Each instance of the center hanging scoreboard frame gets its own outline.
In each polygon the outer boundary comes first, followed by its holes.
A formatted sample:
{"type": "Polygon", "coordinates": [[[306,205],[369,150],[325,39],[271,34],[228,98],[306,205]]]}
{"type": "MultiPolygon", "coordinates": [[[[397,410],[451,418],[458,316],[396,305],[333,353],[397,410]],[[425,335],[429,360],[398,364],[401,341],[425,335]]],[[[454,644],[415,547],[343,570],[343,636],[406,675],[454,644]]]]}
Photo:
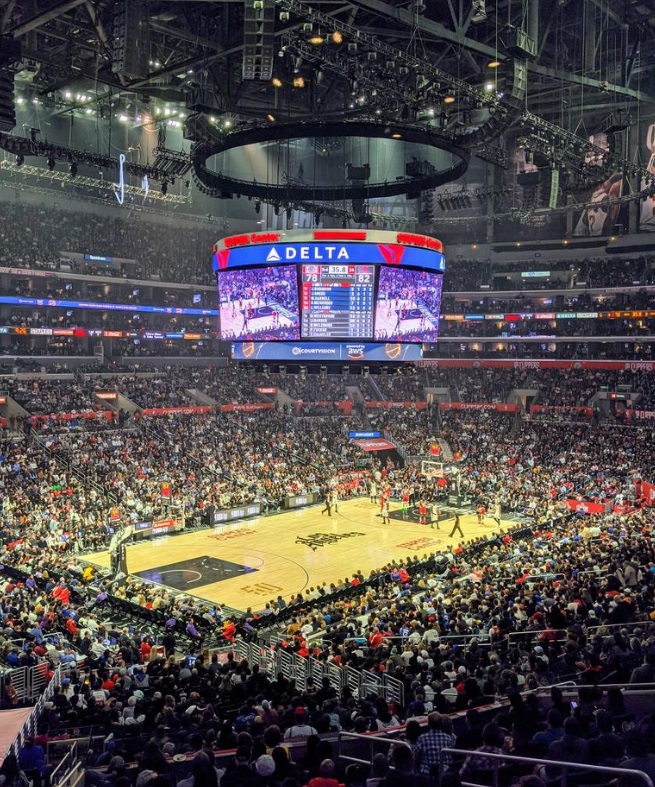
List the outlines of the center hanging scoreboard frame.
{"type": "MultiPolygon", "coordinates": [[[[424,309],[420,299],[411,299],[411,287],[422,281],[420,292],[427,298],[428,283],[446,270],[442,242],[430,237],[411,233],[374,230],[299,230],[249,233],[225,238],[214,245],[213,266],[219,280],[222,272],[244,270],[244,295],[236,296],[244,299],[234,308],[230,305],[230,322],[238,326],[243,323],[238,311],[250,297],[254,299],[255,311],[244,312],[242,336],[222,337],[247,342],[252,338],[244,334],[261,314],[260,323],[265,326],[268,312],[273,312],[270,326],[294,322],[293,315],[270,305],[264,280],[246,272],[295,265],[297,273],[297,322],[300,340],[309,342],[368,341],[388,336],[390,340],[417,344],[423,341],[418,326],[425,326],[439,309],[435,298],[424,309]],[[417,330],[408,335],[394,338],[391,334],[401,321],[415,319],[417,330]],[[397,287],[378,292],[382,269],[390,270],[385,281],[388,285],[392,270],[397,287]],[[381,308],[378,298],[384,298],[385,332],[379,332],[381,308]]],[[[271,337],[268,341],[285,341],[271,337]]]]}

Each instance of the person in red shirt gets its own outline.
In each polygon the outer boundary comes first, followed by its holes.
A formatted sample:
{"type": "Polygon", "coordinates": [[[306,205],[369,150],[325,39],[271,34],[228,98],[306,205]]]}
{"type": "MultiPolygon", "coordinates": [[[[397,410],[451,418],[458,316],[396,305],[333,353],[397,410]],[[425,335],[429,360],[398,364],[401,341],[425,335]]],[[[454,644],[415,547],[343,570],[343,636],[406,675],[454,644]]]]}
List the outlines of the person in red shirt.
{"type": "Polygon", "coordinates": [[[306,787],[345,787],[335,778],[336,770],[335,763],[331,760],[327,759],[321,763],[318,776],[311,779],[306,785],[306,787]]]}
{"type": "Polygon", "coordinates": [[[141,660],[142,663],[146,663],[149,661],[152,648],[152,646],[148,638],[144,638],[140,646],[141,660]]]}

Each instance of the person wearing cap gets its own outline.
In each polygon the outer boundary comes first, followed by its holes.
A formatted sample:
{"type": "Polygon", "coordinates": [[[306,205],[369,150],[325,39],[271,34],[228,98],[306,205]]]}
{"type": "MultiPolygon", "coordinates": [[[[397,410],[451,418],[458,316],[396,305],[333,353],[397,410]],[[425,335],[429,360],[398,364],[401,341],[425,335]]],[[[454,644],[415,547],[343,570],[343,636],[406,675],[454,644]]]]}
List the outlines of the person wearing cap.
{"type": "Polygon", "coordinates": [[[312,735],[317,735],[317,732],[315,728],[307,723],[307,713],[303,707],[297,707],[294,712],[295,722],[284,732],[284,740],[295,739],[306,739],[312,735]]]}

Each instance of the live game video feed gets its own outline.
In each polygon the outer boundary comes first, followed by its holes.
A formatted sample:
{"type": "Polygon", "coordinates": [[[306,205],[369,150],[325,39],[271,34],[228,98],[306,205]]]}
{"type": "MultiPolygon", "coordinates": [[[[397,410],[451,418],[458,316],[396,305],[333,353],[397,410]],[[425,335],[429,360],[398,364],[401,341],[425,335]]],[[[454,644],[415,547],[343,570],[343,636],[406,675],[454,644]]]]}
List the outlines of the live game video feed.
{"type": "Polygon", "coordinates": [[[384,341],[423,342],[435,341],[438,337],[439,319],[443,279],[443,275],[408,269],[381,268],[379,274],[378,293],[375,316],[375,339],[384,341]]]}
{"type": "Polygon", "coordinates": [[[218,287],[220,307],[220,332],[222,340],[296,340],[300,339],[299,324],[297,270],[296,265],[218,272],[218,287]]]}

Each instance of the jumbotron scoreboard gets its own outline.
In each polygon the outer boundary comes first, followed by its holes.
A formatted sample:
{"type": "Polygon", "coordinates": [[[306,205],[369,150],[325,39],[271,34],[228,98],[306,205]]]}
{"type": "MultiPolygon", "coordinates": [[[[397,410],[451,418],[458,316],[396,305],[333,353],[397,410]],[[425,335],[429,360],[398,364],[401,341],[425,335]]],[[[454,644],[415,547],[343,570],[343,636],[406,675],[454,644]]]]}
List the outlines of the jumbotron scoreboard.
{"type": "Polygon", "coordinates": [[[301,265],[301,335],[309,339],[326,339],[331,340],[345,336],[372,338],[373,332],[373,317],[375,270],[373,265],[327,264],[319,265],[301,265]]]}
{"type": "Polygon", "coordinates": [[[419,360],[423,342],[433,342],[437,339],[445,261],[441,242],[431,237],[403,232],[348,230],[314,230],[252,233],[225,238],[215,245],[213,261],[217,279],[221,339],[230,342],[234,359],[340,361],[365,360],[419,360]]]}

